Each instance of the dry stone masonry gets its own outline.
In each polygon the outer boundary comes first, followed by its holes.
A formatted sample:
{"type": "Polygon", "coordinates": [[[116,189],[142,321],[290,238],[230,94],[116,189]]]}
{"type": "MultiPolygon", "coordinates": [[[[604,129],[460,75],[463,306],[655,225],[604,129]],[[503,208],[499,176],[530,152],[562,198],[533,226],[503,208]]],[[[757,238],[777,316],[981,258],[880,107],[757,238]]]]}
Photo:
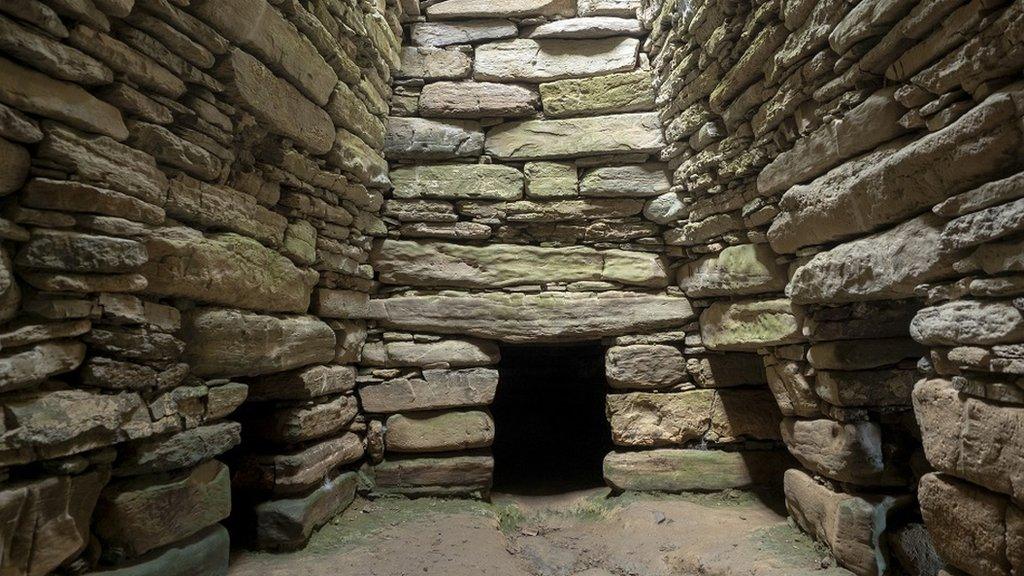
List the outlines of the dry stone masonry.
{"type": "Polygon", "coordinates": [[[0,573],[13,576],[54,574],[209,575],[226,573],[230,538],[221,523],[231,516],[235,541],[275,549],[301,546],[312,530],[346,507],[354,495],[366,428],[353,393],[364,326],[359,316],[372,286],[371,239],[387,232],[379,213],[389,176],[383,154],[391,79],[400,66],[401,21],[407,7],[397,3],[275,0],[6,0],[0,6],[0,147],[2,331],[0,335],[0,512],[0,573]]]}
{"type": "Polygon", "coordinates": [[[488,497],[493,482],[496,396],[502,347],[602,344],[607,414],[614,449],[604,458],[604,481],[617,492],[764,489],[784,493],[790,517],[856,576],[1022,576],[1024,561],[1024,3],[1002,0],[2,0],[0,9],[0,575],[226,575],[230,545],[292,551],[362,494],[488,497]]]}

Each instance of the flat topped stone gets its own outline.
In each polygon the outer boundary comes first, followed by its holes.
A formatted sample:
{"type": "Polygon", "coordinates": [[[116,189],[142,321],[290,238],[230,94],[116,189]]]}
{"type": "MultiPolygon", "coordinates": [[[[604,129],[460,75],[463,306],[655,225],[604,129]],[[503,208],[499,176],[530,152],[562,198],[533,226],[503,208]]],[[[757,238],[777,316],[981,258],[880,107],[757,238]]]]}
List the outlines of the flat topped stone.
{"type": "Polygon", "coordinates": [[[556,282],[607,281],[633,285],[661,288],[667,286],[667,274],[664,261],[654,254],[616,250],[601,251],[586,247],[559,248],[496,244],[481,247],[447,243],[385,240],[374,250],[374,268],[380,272],[380,281],[389,284],[423,286],[444,286],[474,288],[488,288],[556,282]]]}
{"type": "Polygon", "coordinates": [[[603,465],[604,478],[613,487],[620,490],[681,492],[696,491],[719,491],[757,486],[782,484],[784,470],[793,465],[793,460],[782,451],[757,451],[729,452],[713,450],[679,449],[656,449],[631,452],[612,452],[605,457],[603,465]]]}
{"type": "Polygon", "coordinates": [[[437,82],[426,85],[421,92],[419,102],[419,112],[425,117],[466,118],[507,117],[529,116],[535,113],[540,104],[539,96],[536,91],[524,86],[484,82],[437,82]]]}
{"type": "Polygon", "coordinates": [[[478,122],[459,120],[440,121],[421,118],[389,117],[388,122],[385,149],[386,156],[392,160],[440,160],[480,155],[483,147],[484,139],[478,122]]]}
{"type": "Polygon", "coordinates": [[[403,47],[401,54],[401,64],[395,78],[421,78],[427,80],[450,80],[466,78],[470,75],[472,65],[471,58],[466,54],[457,50],[432,47],[403,47]]]}
{"type": "Polygon", "coordinates": [[[437,295],[403,296],[372,301],[374,311],[382,326],[395,329],[467,335],[513,343],[548,342],[594,340],[609,336],[644,332],[686,325],[695,315],[687,299],[675,296],[616,292],[588,293],[508,294],[504,293],[476,294],[446,292],[437,295]]]}
{"type": "Polygon", "coordinates": [[[449,19],[491,17],[504,18],[518,18],[538,16],[573,16],[576,12],[576,2],[572,0],[508,0],[496,3],[491,0],[445,0],[427,8],[427,16],[432,19],[449,19]]]}
{"type": "Polygon", "coordinates": [[[394,169],[391,173],[391,178],[394,188],[393,197],[403,199],[485,200],[499,200],[508,201],[517,200],[523,196],[524,175],[514,167],[498,165],[470,164],[451,164],[449,165],[419,165],[394,169]]]}
{"type": "Polygon", "coordinates": [[[635,17],[638,9],[641,7],[641,0],[577,0],[578,10],[580,16],[606,16],[635,17]]]}
{"type": "Polygon", "coordinates": [[[657,113],[638,113],[595,117],[552,120],[532,120],[516,123],[504,124],[488,132],[485,144],[485,151],[501,160],[523,160],[580,157],[613,154],[657,153],[666,145],[657,113]]]}
{"type": "Polygon", "coordinates": [[[611,17],[583,17],[567,19],[541,24],[524,36],[533,39],[557,38],[564,39],[592,39],[619,36],[630,36],[637,37],[642,35],[644,31],[639,21],[634,19],[611,17]]]}
{"type": "Polygon", "coordinates": [[[517,27],[511,21],[499,19],[488,19],[459,22],[425,22],[413,24],[411,30],[411,39],[413,44],[417,46],[440,47],[461,44],[468,44],[493,41],[501,39],[514,38],[517,34],[517,27]]]}
{"type": "Polygon", "coordinates": [[[569,40],[555,39],[539,41],[528,39],[519,39],[505,42],[487,44],[477,47],[473,77],[478,80],[540,82],[572,78],[579,78],[632,70],[636,65],[639,40],[632,38],[607,38],[591,40],[569,40]]]}

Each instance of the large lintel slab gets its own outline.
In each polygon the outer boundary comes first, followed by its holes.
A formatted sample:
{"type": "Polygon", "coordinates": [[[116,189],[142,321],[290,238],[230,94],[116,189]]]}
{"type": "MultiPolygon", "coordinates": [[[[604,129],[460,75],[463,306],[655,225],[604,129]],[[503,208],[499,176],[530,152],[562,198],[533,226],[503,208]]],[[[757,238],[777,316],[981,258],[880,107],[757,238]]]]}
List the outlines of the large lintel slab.
{"type": "Polygon", "coordinates": [[[438,294],[394,297],[372,301],[374,315],[384,327],[403,330],[465,335],[511,343],[543,343],[592,340],[632,333],[639,333],[681,326],[694,319],[694,313],[688,299],[679,296],[622,292],[588,293],[556,293],[532,294],[443,292],[438,294]]]}

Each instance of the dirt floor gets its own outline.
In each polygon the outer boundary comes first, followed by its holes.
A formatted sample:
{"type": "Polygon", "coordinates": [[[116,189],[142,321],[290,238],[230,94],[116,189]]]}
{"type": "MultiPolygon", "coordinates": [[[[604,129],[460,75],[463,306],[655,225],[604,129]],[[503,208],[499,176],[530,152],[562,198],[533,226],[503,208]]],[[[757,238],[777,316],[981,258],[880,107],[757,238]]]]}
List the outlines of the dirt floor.
{"type": "Polygon", "coordinates": [[[747,493],[671,496],[637,495],[608,496],[605,488],[556,495],[534,496],[494,494],[492,503],[427,499],[414,500],[386,499],[371,501],[357,500],[343,515],[317,533],[304,551],[287,554],[235,552],[231,576],[664,576],[852,576],[846,571],[835,567],[827,552],[788,524],[778,504],[747,493]]]}

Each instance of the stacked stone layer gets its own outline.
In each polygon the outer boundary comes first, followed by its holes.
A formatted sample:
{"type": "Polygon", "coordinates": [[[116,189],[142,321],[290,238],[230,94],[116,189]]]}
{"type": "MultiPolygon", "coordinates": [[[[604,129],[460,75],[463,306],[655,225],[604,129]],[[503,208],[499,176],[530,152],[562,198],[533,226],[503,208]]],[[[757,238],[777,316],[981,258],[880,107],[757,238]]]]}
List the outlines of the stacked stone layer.
{"type": "Polygon", "coordinates": [[[1024,570],[1018,544],[1024,536],[1012,477],[1022,463],[1009,436],[1024,420],[1019,364],[1021,309],[1019,200],[1024,128],[1020,2],[808,2],[793,0],[750,2],[645,2],[639,15],[651,32],[645,44],[656,72],[658,110],[667,143],[659,158],[673,171],[672,188],[645,207],[663,214],[666,244],[684,249],[676,280],[700,313],[701,342],[707,349],[756,351],[763,356],[769,384],[784,415],[782,438],[802,467],[786,474],[786,499],[795,522],[831,547],[839,563],[859,575],[936,573],[939,554],[950,574],[1015,574],[1024,570]],[[921,547],[922,520],[934,542],[921,547]]]}
{"type": "Polygon", "coordinates": [[[383,154],[391,77],[400,64],[401,20],[409,3],[272,0],[13,0],[0,3],[0,381],[0,507],[6,520],[0,530],[0,573],[14,576],[56,574],[226,574],[230,539],[220,523],[230,515],[253,527],[252,543],[273,548],[302,545],[312,530],[350,503],[355,487],[354,465],[364,452],[364,428],[353,392],[363,329],[361,305],[372,286],[369,239],[386,231],[378,215],[389,180],[383,154]]]}
{"type": "Polygon", "coordinates": [[[607,480],[618,489],[710,490],[780,483],[786,459],[780,458],[780,414],[768,388],[760,358],[751,352],[711,353],[699,345],[699,327],[691,304],[673,284],[672,258],[683,253],[665,243],[665,221],[647,205],[670,190],[670,173],[658,157],[665,145],[648,54],[640,45],[647,33],[637,16],[639,2],[512,1],[498,5],[449,0],[429,4],[422,17],[409,23],[392,104],[385,150],[394,187],[382,208],[389,237],[375,245],[372,261],[382,290],[369,307],[376,325],[363,352],[358,393],[371,420],[377,491],[411,494],[486,494],[493,465],[487,450],[496,432],[487,411],[499,382],[500,345],[603,342],[607,348],[608,416],[617,450],[606,461],[607,480]],[[652,468],[651,462],[670,462],[688,471],[677,477],[652,468]],[[700,473],[706,466],[717,467],[715,476],[700,473]]]}

